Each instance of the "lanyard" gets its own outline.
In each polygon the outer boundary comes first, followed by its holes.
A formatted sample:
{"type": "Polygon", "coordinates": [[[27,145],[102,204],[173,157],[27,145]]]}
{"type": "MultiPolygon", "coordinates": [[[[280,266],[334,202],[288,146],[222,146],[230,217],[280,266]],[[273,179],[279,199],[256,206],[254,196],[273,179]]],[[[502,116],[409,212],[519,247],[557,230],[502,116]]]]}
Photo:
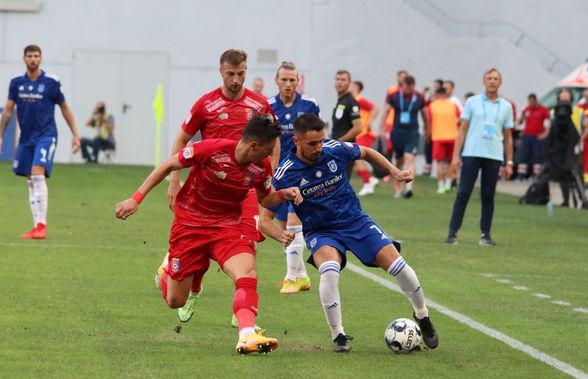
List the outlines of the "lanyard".
{"type": "MultiPolygon", "coordinates": [[[[400,111],[403,112],[404,110],[404,93],[403,91],[399,91],[399,103],[400,111]]],[[[405,111],[410,112],[411,112],[413,105],[416,103],[417,97],[416,93],[413,93],[412,97],[407,110],[405,111]]]]}
{"type": "MultiPolygon", "coordinates": [[[[482,97],[483,113],[483,120],[485,124],[487,122],[486,113],[486,101],[489,101],[489,99],[484,95],[483,99],[482,97]]],[[[498,107],[495,116],[494,124],[495,126],[498,122],[499,116],[500,116],[501,104],[501,99],[499,96],[498,101],[498,107]]]]}

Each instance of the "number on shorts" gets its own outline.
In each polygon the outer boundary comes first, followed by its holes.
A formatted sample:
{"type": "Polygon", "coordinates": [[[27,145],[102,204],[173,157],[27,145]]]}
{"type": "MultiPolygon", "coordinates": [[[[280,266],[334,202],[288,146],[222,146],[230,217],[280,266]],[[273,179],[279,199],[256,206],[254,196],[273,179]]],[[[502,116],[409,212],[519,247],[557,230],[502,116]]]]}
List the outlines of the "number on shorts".
{"type": "Polygon", "coordinates": [[[43,148],[40,149],[41,158],[41,162],[46,163],[47,159],[47,150],[43,148]]]}
{"type": "Polygon", "coordinates": [[[382,238],[382,239],[387,238],[388,238],[385,234],[379,227],[375,225],[371,225],[370,228],[370,229],[374,229],[375,230],[379,233],[381,234],[382,238]]]}

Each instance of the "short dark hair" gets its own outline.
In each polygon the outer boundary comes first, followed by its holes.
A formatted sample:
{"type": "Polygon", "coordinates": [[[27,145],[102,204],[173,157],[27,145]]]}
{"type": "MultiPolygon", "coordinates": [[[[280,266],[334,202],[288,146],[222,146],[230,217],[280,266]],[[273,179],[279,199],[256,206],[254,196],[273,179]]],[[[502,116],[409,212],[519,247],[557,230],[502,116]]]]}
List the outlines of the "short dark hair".
{"type": "Polygon", "coordinates": [[[441,86],[444,84],[444,80],[442,79],[435,79],[434,82],[435,83],[441,86]]]}
{"type": "Polygon", "coordinates": [[[446,83],[449,84],[453,89],[455,86],[455,84],[453,80],[446,80],[445,79],[444,84],[446,83]]]}
{"type": "Polygon", "coordinates": [[[415,78],[413,76],[409,75],[407,75],[404,79],[403,81],[405,85],[414,85],[415,83],[415,78]]]}
{"type": "Polygon", "coordinates": [[[351,75],[349,71],[345,70],[338,70],[336,73],[336,75],[347,75],[348,79],[351,80],[351,75]]]}
{"type": "Polygon", "coordinates": [[[293,62],[289,61],[283,61],[278,68],[276,72],[276,78],[278,77],[279,73],[280,70],[282,69],[290,71],[297,71],[296,65],[293,62]]]}
{"type": "Polygon", "coordinates": [[[532,99],[537,100],[537,95],[535,93],[531,93],[528,95],[528,99],[532,99]]]}
{"type": "Polygon", "coordinates": [[[362,82],[360,81],[354,81],[353,83],[359,88],[359,92],[362,92],[364,88],[364,86],[362,82]]]}
{"type": "Polygon", "coordinates": [[[41,48],[37,45],[27,45],[24,49],[23,55],[25,55],[25,57],[28,52],[37,52],[40,54],[42,54],[41,48]]]}
{"type": "Polygon", "coordinates": [[[256,115],[251,118],[246,125],[243,131],[242,139],[248,142],[254,140],[258,141],[261,144],[266,144],[280,137],[282,133],[282,127],[276,122],[275,122],[271,113],[266,115],[256,115]]]}
{"type": "Polygon", "coordinates": [[[466,100],[470,97],[474,96],[475,95],[474,92],[469,91],[467,92],[466,92],[464,96],[466,100]]]}
{"type": "Polygon", "coordinates": [[[444,87],[440,87],[436,89],[435,92],[436,95],[443,95],[447,94],[447,92],[445,88],[444,87]]]}
{"type": "Polygon", "coordinates": [[[323,131],[326,127],[326,125],[316,114],[306,113],[296,118],[294,125],[294,133],[299,135],[311,131],[323,131]]]}
{"type": "Polygon", "coordinates": [[[247,54],[245,51],[236,49],[229,49],[222,53],[220,60],[220,65],[226,62],[227,63],[235,66],[239,65],[243,62],[247,62],[247,54]]]}

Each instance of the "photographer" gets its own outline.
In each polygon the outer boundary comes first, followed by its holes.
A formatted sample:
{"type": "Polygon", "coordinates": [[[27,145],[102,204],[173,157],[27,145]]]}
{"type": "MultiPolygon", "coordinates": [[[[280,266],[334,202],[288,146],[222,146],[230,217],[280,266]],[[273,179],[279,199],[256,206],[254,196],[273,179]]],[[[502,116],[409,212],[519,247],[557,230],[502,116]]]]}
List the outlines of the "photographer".
{"type": "Polygon", "coordinates": [[[106,112],[106,107],[104,102],[98,102],[95,107],[92,115],[86,122],[86,126],[88,126],[96,129],[97,133],[96,137],[92,139],[88,138],[81,138],[81,149],[83,158],[85,159],[87,163],[97,163],[98,159],[98,154],[100,150],[115,150],[115,143],[113,134],[114,126],[114,118],[106,112]],[[90,153],[88,147],[92,148],[90,153]]]}

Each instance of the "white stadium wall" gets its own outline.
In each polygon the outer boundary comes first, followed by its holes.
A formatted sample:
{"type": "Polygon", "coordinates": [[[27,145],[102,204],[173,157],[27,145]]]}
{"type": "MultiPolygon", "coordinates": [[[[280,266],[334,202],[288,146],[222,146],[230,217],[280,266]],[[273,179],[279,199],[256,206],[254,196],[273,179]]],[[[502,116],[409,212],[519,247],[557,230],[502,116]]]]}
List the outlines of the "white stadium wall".
{"type": "MultiPolygon", "coordinates": [[[[345,68],[366,85],[365,96],[379,104],[383,103],[385,90],[393,82],[397,69],[406,68],[417,78],[417,87],[430,86],[435,78],[454,79],[458,97],[469,91],[480,92],[482,71],[494,66],[503,71],[504,81],[502,93],[522,106],[528,92],[543,93],[555,85],[569,65],[576,66],[586,58],[588,51],[582,51],[581,37],[587,34],[588,5],[582,0],[553,1],[543,0],[509,2],[505,0],[492,2],[492,8],[483,0],[447,0],[435,1],[369,0],[362,2],[347,0],[313,0],[207,1],[103,0],[97,1],[45,0],[37,13],[3,12],[0,18],[0,89],[6,92],[11,78],[24,72],[21,49],[31,42],[43,48],[43,68],[61,77],[66,97],[72,106],[82,136],[94,136],[84,123],[96,101],[105,100],[116,121],[117,163],[150,164],[154,162],[155,126],[151,106],[158,83],[164,87],[165,115],[162,139],[162,157],[169,155],[170,145],[187,111],[199,96],[219,85],[218,56],[227,48],[242,48],[250,54],[247,84],[257,75],[266,80],[266,96],[277,92],[272,79],[281,60],[293,60],[305,76],[306,92],[318,99],[324,119],[329,119],[335,96],[332,82],[335,70],[345,68]],[[558,57],[549,56],[551,45],[558,57]],[[513,29],[522,34],[513,40],[513,29]]],[[[62,117],[57,111],[60,139],[56,155],[57,162],[81,162],[80,155],[72,156],[69,147],[69,133],[62,117]]]]}

